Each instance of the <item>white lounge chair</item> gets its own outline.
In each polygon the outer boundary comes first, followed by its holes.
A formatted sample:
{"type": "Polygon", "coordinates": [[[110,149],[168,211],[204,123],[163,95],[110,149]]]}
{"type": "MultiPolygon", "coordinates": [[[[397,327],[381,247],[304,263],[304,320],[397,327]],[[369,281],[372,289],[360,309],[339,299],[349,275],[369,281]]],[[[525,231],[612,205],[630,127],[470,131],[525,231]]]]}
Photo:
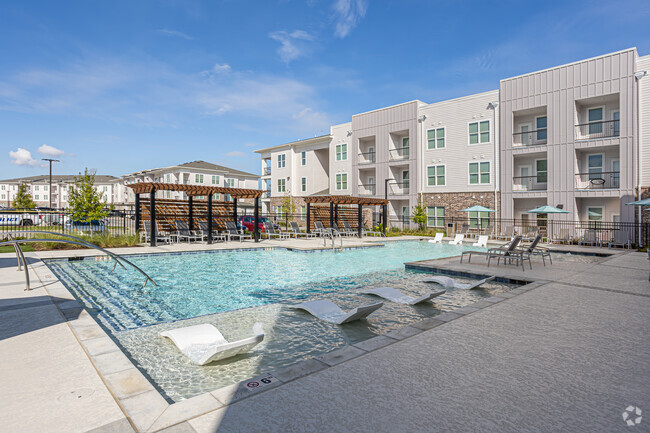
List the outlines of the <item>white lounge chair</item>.
{"type": "Polygon", "coordinates": [[[181,352],[189,358],[193,364],[205,365],[211,362],[231,357],[241,353],[249,351],[264,339],[264,331],[262,327],[262,323],[257,322],[253,326],[253,336],[233,342],[228,342],[219,331],[216,327],[210,324],[204,324],[175,329],[162,332],[160,335],[171,339],[181,352]]]}
{"type": "Polygon", "coordinates": [[[471,290],[479,287],[483,284],[494,279],[494,276],[479,280],[471,284],[460,283],[456,279],[445,276],[435,276],[421,281],[427,283],[436,283],[441,285],[447,290],[454,288],[457,289],[467,290],[471,290]]]}
{"type": "Polygon", "coordinates": [[[381,297],[393,302],[397,303],[413,305],[429,300],[445,293],[446,293],[446,290],[441,290],[429,293],[416,298],[404,294],[396,289],[389,287],[381,287],[379,288],[366,289],[359,292],[359,293],[373,295],[381,297]]]}
{"type": "Polygon", "coordinates": [[[303,303],[290,307],[296,309],[302,309],[322,320],[339,325],[364,318],[376,310],[383,306],[383,302],[376,303],[358,307],[355,308],[346,313],[333,302],[328,300],[316,300],[303,303]]]}
{"type": "Polygon", "coordinates": [[[487,243],[489,239],[489,236],[485,235],[480,235],[477,242],[473,243],[472,246],[485,247],[487,247],[487,243]]]}
{"type": "Polygon", "coordinates": [[[439,232],[435,235],[434,239],[431,239],[427,242],[434,243],[442,243],[442,242],[444,234],[445,233],[439,232]]]}
{"type": "Polygon", "coordinates": [[[462,245],[463,239],[464,241],[465,234],[456,234],[454,240],[450,241],[449,240],[449,244],[454,245],[462,245]]]}

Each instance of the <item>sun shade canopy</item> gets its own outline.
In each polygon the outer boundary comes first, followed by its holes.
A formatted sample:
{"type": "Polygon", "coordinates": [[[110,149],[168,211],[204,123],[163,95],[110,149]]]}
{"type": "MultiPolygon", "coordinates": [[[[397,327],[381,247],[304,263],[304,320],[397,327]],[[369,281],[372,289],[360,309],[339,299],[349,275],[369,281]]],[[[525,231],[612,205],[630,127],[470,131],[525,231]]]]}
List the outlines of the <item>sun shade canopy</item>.
{"type": "Polygon", "coordinates": [[[331,203],[335,204],[368,205],[376,206],[377,205],[388,205],[388,200],[376,198],[345,196],[329,195],[327,196],[313,196],[305,197],[304,200],[307,203],[331,203]]]}
{"type": "Polygon", "coordinates": [[[262,196],[264,191],[260,190],[224,187],[196,185],[144,182],[126,185],[137,194],[146,193],[150,193],[158,191],[177,191],[184,192],[189,196],[207,196],[215,194],[228,194],[234,198],[257,198],[262,196]]]}

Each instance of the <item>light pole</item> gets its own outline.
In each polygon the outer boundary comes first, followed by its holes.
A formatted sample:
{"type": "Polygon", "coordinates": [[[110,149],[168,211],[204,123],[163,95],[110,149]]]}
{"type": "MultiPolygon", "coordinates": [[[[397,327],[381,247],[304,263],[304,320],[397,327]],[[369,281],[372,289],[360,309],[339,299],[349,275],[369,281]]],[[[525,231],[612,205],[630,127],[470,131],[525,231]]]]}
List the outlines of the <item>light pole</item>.
{"type": "Polygon", "coordinates": [[[41,159],[44,161],[48,161],[49,163],[49,194],[48,192],[49,200],[49,208],[52,208],[52,163],[55,162],[61,162],[58,160],[45,158],[41,159]]]}
{"type": "MultiPolygon", "coordinates": [[[[386,233],[388,222],[388,216],[387,205],[383,205],[383,217],[382,215],[383,222],[384,234],[386,233]]],[[[388,200],[388,186],[389,182],[395,182],[397,181],[393,178],[389,178],[385,179],[385,200],[388,200]]]]}

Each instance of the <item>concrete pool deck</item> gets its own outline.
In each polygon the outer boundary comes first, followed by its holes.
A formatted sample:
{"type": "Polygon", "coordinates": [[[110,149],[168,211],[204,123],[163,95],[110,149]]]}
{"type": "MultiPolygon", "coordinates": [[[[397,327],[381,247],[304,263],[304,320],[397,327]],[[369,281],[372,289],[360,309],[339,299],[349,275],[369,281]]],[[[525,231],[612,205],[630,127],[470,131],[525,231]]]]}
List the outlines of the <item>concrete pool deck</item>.
{"type": "MultiPolygon", "coordinates": [[[[486,267],[483,259],[461,264],[457,258],[418,262],[415,266],[494,275],[538,282],[491,300],[405,328],[392,335],[378,337],[272,373],[278,384],[239,400],[237,386],[177,403],[174,411],[157,413],[153,390],[137,376],[122,373],[129,370],[98,332],[60,282],[48,278],[49,273],[36,258],[69,256],[71,252],[31,253],[33,290],[25,293],[22,273],[16,271],[14,256],[0,254],[0,324],[1,376],[5,389],[0,424],[5,431],[134,431],[133,425],[144,431],[170,426],[168,432],[265,431],[623,431],[629,431],[621,415],[629,405],[650,409],[650,291],[647,255],[585,247],[582,251],[614,253],[590,263],[560,261],[543,267],[540,259],[533,259],[533,271],[507,266],[486,267]],[[105,357],[103,366],[90,359],[97,355],[105,357]],[[146,421],[141,413],[159,414],[146,421]]],[[[265,241],[261,246],[311,247],[317,241],[265,241]]],[[[216,248],[251,247],[251,242],[233,242],[216,248]]],[[[631,430],[645,431],[650,424],[645,420],[631,430]]],[[[134,253],[145,253],[147,248],[134,248],[134,253]]],[[[205,245],[192,245],[192,249],[206,249],[205,245]]],[[[349,246],[363,244],[351,239],[349,246]]],[[[184,248],[174,245],[161,248],[184,248]]]]}

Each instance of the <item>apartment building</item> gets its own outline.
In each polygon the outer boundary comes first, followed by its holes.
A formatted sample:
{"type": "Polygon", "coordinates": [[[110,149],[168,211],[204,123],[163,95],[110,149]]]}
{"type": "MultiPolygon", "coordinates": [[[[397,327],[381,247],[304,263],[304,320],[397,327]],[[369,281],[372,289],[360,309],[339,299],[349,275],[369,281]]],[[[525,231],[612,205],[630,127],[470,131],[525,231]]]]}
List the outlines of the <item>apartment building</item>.
{"type": "MultiPolygon", "coordinates": [[[[182,164],[144,170],[125,175],[115,181],[116,185],[115,203],[131,204],[135,202],[135,197],[131,189],[126,185],[142,182],[154,182],[179,184],[215,186],[252,189],[258,189],[259,177],[258,175],[203,161],[195,161],[182,164]]],[[[165,191],[156,192],[156,198],[165,199],[187,199],[185,192],[165,191]]],[[[226,201],[232,200],[229,196],[222,197],[217,193],[214,199],[226,201]]]]}
{"type": "Polygon", "coordinates": [[[565,209],[570,212],[553,218],[580,221],[634,221],[634,208],[624,204],[634,200],[639,182],[639,147],[637,125],[639,117],[637,100],[639,81],[635,76],[639,65],[636,50],[630,49],[502,80],[500,86],[501,127],[503,132],[500,145],[502,165],[501,176],[502,218],[533,219],[527,210],[547,204],[565,209]]]}
{"type": "MultiPolygon", "coordinates": [[[[0,180],[0,206],[11,207],[17,193],[19,185],[23,184],[27,185],[28,191],[31,196],[38,207],[50,207],[50,202],[54,208],[64,208],[68,207],[68,196],[70,189],[74,184],[75,179],[75,175],[52,175],[52,188],[50,191],[50,179],[49,175],[40,175],[27,177],[4,180],[0,180]]],[[[116,177],[107,175],[95,175],[95,189],[102,193],[103,200],[110,204],[115,203],[114,198],[115,185],[116,177]]]]}

